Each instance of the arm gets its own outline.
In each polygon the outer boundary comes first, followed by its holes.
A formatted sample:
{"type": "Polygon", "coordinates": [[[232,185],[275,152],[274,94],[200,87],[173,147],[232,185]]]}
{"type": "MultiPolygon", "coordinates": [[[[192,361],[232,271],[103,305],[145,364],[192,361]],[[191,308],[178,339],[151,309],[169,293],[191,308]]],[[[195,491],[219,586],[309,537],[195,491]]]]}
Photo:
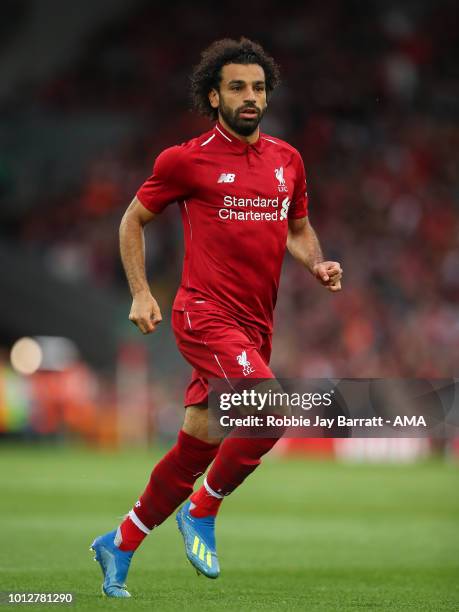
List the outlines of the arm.
{"type": "Polygon", "coordinates": [[[136,196],[122,218],[119,231],[121,257],[133,300],[129,318],[144,334],[153,332],[162,319],[160,309],[156,301],[151,294],[146,277],[145,267],[144,226],[152,220],[156,215],[145,208],[136,196]]]}
{"type": "Polygon", "coordinates": [[[307,216],[297,219],[290,219],[289,224],[287,242],[287,247],[292,256],[302,264],[325,286],[331,291],[337,291],[341,290],[341,284],[342,270],[339,262],[324,261],[322,252],[318,238],[316,233],[310,224],[307,216]]]}

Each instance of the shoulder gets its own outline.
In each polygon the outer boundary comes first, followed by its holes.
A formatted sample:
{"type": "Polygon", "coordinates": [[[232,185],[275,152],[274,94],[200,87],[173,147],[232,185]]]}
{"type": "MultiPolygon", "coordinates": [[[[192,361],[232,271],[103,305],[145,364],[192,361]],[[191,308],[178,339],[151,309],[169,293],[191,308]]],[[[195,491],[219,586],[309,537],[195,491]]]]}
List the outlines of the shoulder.
{"type": "Polygon", "coordinates": [[[203,144],[205,144],[214,134],[213,129],[196,137],[177,145],[174,145],[163,150],[156,158],[155,165],[160,169],[178,168],[177,166],[184,168],[198,155],[203,144]]]}
{"type": "Polygon", "coordinates": [[[285,141],[275,137],[263,133],[259,136],[263,139],[263,144],[267,146],[263,149],[278,158],[280,157],[284,166],[287,167],[289,166],[294,169],[295,175],[299,180],[303,181],[305,176],[305,171],[302,157],[299,151],[290,144],[285,141]]]}
{"type": "Polygon", "coordinates": [[[273,152],[280,152],[293,162],[297,163],[302,161],[302,157],[300,153],[297,149],[287,142],[279,138],[264,133],[260,133],[260,137],[268,148],[271,145],[273,152]]]}

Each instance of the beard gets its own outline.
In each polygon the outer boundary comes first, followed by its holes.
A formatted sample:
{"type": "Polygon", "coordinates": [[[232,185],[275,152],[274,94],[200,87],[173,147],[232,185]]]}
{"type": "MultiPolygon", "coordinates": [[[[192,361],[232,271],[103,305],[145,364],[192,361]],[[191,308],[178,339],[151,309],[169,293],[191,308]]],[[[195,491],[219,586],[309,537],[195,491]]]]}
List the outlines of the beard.
{"type": "Polygon", "coordinates": [[[266,106],[262,111],[254,105],[244,105],[235,110],[232,109],[226,106],[222,98],[220,98],[219,112],[229,127],[236,133],[245,137],[249,136],[257,129],[266,110],[266,106]],[[248,108],[257,110],[257,115],[252,118],[246,118],[240,117],[240,113],[248,108]]]}

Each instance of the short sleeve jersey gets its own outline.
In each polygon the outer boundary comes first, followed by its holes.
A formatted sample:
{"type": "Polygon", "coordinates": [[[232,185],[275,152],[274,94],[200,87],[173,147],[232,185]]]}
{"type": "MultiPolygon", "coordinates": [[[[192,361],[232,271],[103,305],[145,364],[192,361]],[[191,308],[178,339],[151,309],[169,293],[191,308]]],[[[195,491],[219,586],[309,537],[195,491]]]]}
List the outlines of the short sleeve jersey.
{"type": "Polygon", "coordinates": [[[264,333],[272,333],[273,315],[288,232],[288,220],[307,216],[307,200],[305,170],[301,157],[297,150],[282,140],[261,133],[256,143],[249,145],[234,137],[218,122],[214,129],[179,146],[174,146],[163,151],[155,161],[152,174],[140,188],[136,196],[144,206],[153,213],[161,213],[168,204],[179,203],[184,229],[185,251],[182,280],[172,308],[181,310],[216,309],[225,311],[243,325],[255,326],[264,333]]]}

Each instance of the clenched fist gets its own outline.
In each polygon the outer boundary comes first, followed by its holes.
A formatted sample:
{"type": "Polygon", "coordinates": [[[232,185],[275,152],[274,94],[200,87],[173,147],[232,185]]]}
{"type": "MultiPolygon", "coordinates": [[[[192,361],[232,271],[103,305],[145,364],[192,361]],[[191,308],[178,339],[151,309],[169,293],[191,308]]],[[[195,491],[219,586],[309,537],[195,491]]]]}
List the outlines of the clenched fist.
{"type": "Polygon", "coordinates": [[[331,291],[335,292],[341,290],[341,281],[343,270],[338,262],[330,261],[325,261],[314,265],[312,269],[312,274],[326,287],[331,291]]]}
{"type": "Polygon", "coordinates": [[[162,315],[158,304],[149,291],[144,291],[134,294],[131,310],[129,316],[129,320],[135,324],[143,334],[148,334],[156,330],[157,325],[162,321],[162,315]]]}

